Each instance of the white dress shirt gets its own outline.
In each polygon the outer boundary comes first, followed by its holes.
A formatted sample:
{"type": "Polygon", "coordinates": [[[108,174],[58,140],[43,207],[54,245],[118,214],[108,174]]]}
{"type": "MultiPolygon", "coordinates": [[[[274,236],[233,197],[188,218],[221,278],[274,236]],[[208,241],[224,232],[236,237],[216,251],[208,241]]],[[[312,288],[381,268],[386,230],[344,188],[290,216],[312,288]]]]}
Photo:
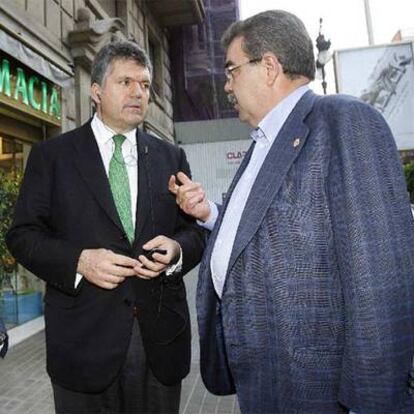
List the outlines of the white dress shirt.
{"type": "MultiPolygon", "coordinates": [[[[249,162],[245,170],[239,180],[231,196],[213,248],[210,265],[213,283],[217,294],[221,298],[226,276],[230,257],[242,214],[251,190],[268,153],[278,134],[281,128],[301,97],[310,89],[306,85],[297,89],[285,98],[267,114],[259,124],[257,128],[251,132],[251,137],[256,143],[249,162]]],[[[211,230],[217,217],[217,208],[213,207],[211,217],[203,226],[211,230]]]]}
{"type": "MultiPolygon", "coordinates": [[[[137,201],[138,187],[138,159],[136,135],[136,128],[123,134],[126,138],[122,145],[122,151],[128,175],[131,200],[132,223],[135,229],[137,201]]],[[[107,176],[109,176],[109,165],[115,149],[115,145],[112,137],[118,134],[103,123],[95,112],[95,114],[91,122],[91,127],[95,137],[107,176]]]]}

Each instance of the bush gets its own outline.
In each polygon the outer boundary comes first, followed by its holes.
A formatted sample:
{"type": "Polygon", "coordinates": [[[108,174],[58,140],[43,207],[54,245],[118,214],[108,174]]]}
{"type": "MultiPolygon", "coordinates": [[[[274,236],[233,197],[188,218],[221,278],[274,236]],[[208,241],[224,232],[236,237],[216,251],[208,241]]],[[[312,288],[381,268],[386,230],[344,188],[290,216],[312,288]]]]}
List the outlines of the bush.
{"type": "Polygon", "coordinates": [[[14,259],[8,250],[5,241],[5,237],[12,221],[15,203],[16,203],[22,176],[20,172],[11,172],[7,173],[1,170],[0,171],[0,274],[4,271],[10,271],[10,269],[14,267],[15,263],[14,259]]]}
{"type": "Polygon", "coordinates": [[[414,160],[409,163],[408,163],[403,166],[406,180],[407,184],[407,189],[410,195],[410,199],[411,203],[414,203],[414,160]]]}

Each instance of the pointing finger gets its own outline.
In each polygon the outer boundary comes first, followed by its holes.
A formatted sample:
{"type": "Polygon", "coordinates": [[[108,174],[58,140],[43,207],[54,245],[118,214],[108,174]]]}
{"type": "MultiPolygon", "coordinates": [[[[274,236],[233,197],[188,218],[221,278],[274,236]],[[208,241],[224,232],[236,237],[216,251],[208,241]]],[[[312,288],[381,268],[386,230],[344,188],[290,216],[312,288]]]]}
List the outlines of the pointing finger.
{"type": "Polygon", "coordinates": [[[184,173],[180,171],[176,175],[178,180],[183,184],[188,184],[192,183],[192,180],[184,173]]]}
{"type": "Polygon", "coordinates": [[[168,183],[168,187],[169,191],[175,195],[177,195],[178,190],[179,186],[176,183],[176,179],[174,175],[171,175],[171,176],[168,183]]]}

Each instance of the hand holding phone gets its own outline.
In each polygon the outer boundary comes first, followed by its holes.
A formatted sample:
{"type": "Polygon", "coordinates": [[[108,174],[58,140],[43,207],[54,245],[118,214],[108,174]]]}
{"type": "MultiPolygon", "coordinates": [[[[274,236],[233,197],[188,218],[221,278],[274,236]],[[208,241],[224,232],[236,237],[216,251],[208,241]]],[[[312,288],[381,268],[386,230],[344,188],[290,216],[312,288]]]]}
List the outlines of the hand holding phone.
{"type": "Polygon", "coordinates": [[[167,250],[158,248],[154,248],[147,251],[144,251],[142,254],[149,260],[154,261],[153,256],[153,254],[158,253],[162,255],[166,254],[167,252],[167,250]]]}
{"type": "Polygon", "coordinates": [[[151,279],[158,276],[167,270],[174,258],[180,255],[180,246],[178,242],[163,235],[159,235],[145,243],[142,247],[142,251],[138,257],[139,263],[134,269],[138,277],[145,279],[151,279]]]}

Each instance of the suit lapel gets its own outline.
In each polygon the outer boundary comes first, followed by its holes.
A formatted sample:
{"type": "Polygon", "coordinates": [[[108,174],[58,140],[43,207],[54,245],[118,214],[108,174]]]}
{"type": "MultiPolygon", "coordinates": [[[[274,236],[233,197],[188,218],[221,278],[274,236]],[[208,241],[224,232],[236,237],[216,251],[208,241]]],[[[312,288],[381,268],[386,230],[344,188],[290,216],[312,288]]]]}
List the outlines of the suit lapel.
{"type": "Polygon", "coordinates": [[[74,161],[78,170],[98,203],[103,209],[112,221],[123,231],[123,227],[118,215],[113,199],[108,180],[98,147],[89,122],[80,128],[80,136],[74,142],[74,147],[76,155],[74,161]]]}
{"type": "Polygon", "coordinates": [[[269,207],[280,188],[288,171],[304,145],[308,135],[309,130],[304,120],[311,110],[317,96],[313,92],[309,91],[301,98],[284,124],[273,144],[260,170],[249,196],[240,221],[229,262],[228,271],[232,268],[237,258],[258,230],[269,207]]]}
{"type": "Polygon", "coordinates": [[[155,165],[153,158],[155,154],[154,151],[150,151],[151,145],[151,138],[137,128],[137,133],[138,163],[138,192],[136,213],[135,238],[134,247],[139,238],[142,233],[144,226],[147,221],[151,208],[153,194],[152,187],[152,182],[154,179],[154,175],[152,171],[152,166],[155,165]]]}

